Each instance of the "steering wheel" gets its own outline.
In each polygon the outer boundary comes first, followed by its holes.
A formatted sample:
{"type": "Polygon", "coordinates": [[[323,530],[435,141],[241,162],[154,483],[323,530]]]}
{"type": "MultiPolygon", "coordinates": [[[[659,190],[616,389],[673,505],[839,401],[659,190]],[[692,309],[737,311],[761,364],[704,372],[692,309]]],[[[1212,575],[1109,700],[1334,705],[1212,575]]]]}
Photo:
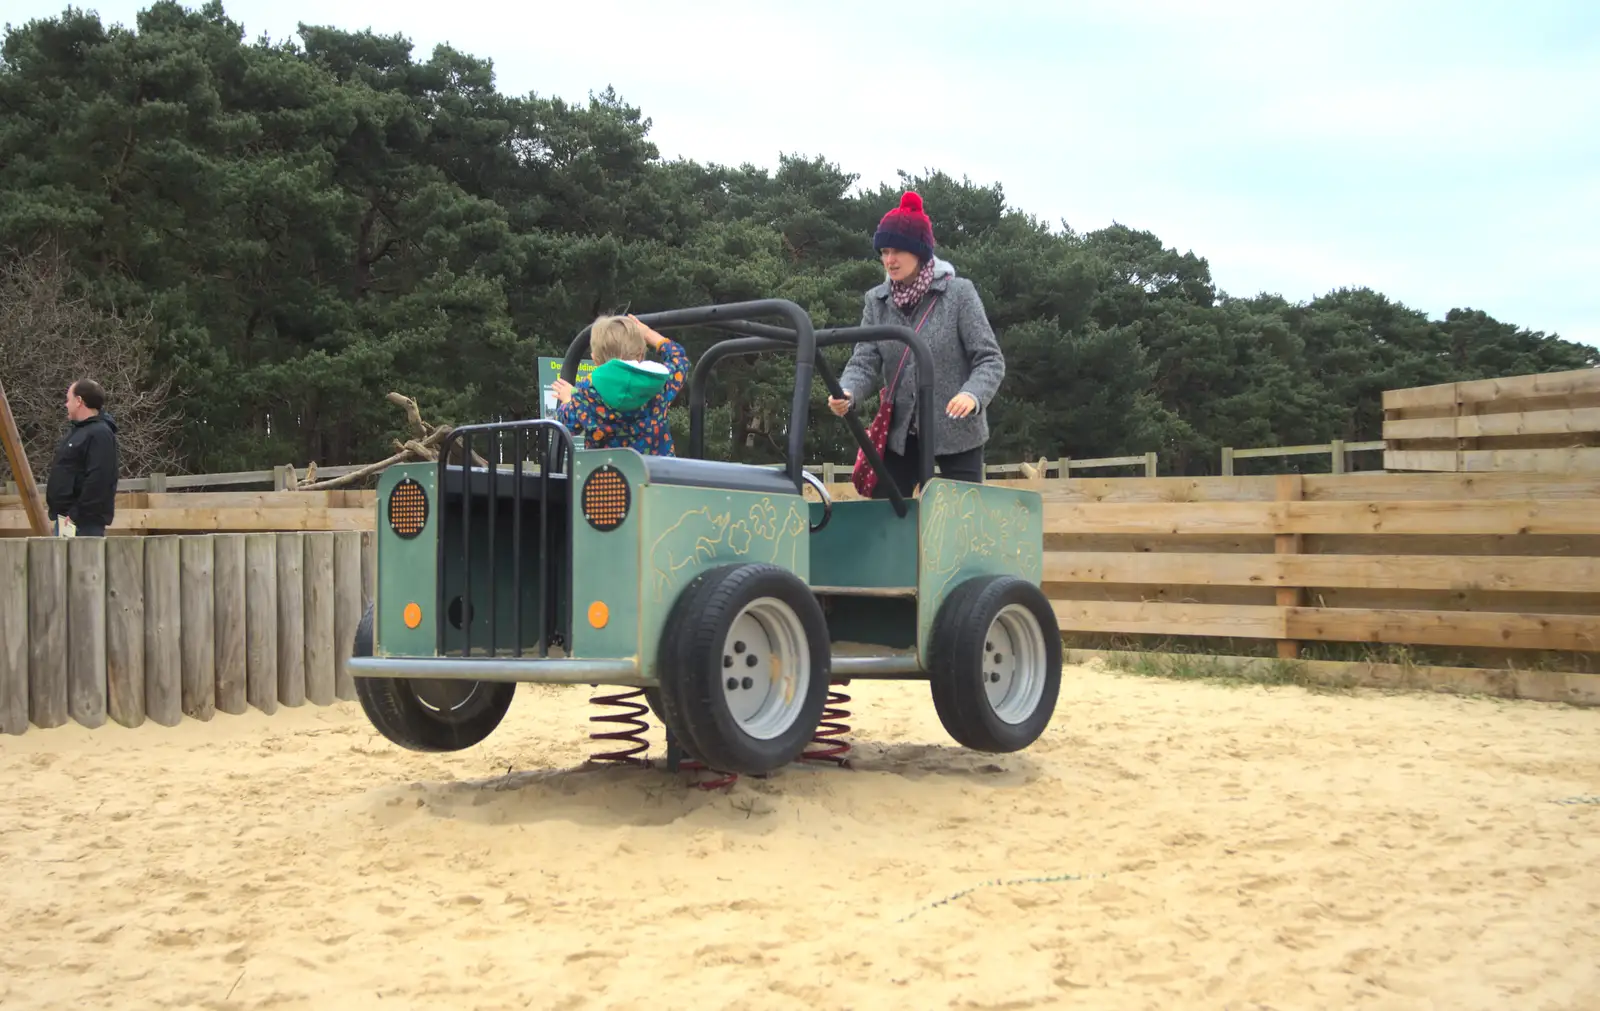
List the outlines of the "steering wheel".
{"type": "Polygon", "coordinates": [[[825,484],[815,475],[809,471],[802,470],[802,478],[817,491],[824,507],[824,513],[820,523],[810,527],[810,533],[816,533],[826,527],[831,518],[833,502],[825,484]]]}

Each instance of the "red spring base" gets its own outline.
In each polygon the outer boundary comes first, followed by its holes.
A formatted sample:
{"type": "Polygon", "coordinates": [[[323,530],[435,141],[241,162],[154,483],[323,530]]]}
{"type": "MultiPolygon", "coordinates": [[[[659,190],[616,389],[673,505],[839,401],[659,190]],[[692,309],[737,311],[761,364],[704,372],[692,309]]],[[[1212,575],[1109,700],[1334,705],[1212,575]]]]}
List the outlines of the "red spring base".
{"type": "MultiPolygon", "coordinates": [[[[850,730],[849,725],[841,721],[849,716],[850,712],[841,706],[851,700],[850,695],[837,691],[830,691],[812,744],[817,746],[801,754],[801,761],[830,762],[848,768],[850,760],[846,757],[852,746],[840,738],[850,730]]],[[[849,680],[833,681],[834,686],[848,686],[849,680]]]]}
{"type": "Polygon", "coordinates": [[[650,728],[648,723],[638,718],[649,711],[648,706],[641,701],[644,695],[642,688],[617,694],[592,697],[591,702],[596,705],[620,708],[628,711],[590,717],[590,723],[625,725],[626,729],[590,734],[590,740],[614,742],[625,746],[618,750],[592,755],[590,761],[628,764],[648,768],[652,763],[641,755],[648,750],[648,745],[640,735],[650,728]]]}
{"type": "Polygon", "coordinates": [[[694,782],[694,786],[702,790],[713,790],[732,786],[739,778],[738,774],[713,770],[699,761],[692,759],[685,759],[680,762],[678,767],[679,771],[705,771],[711,773],[711,778],[694,782]]]}

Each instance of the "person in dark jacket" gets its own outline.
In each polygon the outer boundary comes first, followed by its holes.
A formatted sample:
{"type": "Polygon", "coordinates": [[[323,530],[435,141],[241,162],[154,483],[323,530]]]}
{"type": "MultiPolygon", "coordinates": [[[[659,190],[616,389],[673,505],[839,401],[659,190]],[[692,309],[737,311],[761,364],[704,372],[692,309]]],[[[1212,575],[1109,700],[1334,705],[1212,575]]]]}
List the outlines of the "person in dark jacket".
{"type": "Polygon", "coordinates": [[[67,519],[75,527],[77,536],[102,536],[113,520],[118,482],[119,464],[115,420],[104,411],[105,391],[94,380],[80,379],[67,390],[66,409],[71,426],[57,449],[47,482],[46,501],[51,520],[67,519]]]}
{"type": "MultiPolygon", "coordinates": [[[[934,395],[938,409],[935,432],[918,432],[916,364],[904,345],[890,341],[861,341],[839,379],[845,398],[828,398],[831,411],[842,416],[855,404],[863,404],[882,386],[893,385],[893,412],[884,453],[885,466],[903,494],[909,497],[918,481],[919,441],[932,438],[938,474],[956,481],[984,483],[984,448],[989,438],[988,408],[1005,379],[1005,358],[988,321],[979,295],[971,280],[956,276],[955,267],[935,255],[932,224],[917,193],[905,192],[899,205],[884,215],[872,239],[886,273],[886,280],[866,293],[861,325],[897,324],[918,330],[932,353],[934,395]]],[[[887,497],[887,482],[879,480],[872,497],[887,497]]]]}

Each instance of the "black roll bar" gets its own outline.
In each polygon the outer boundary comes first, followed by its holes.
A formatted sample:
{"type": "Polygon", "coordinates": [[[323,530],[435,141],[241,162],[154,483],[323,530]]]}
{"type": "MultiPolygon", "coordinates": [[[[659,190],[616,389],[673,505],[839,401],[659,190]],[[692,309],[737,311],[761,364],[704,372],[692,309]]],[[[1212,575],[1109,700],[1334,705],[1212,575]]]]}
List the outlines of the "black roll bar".
{"type": "MultiPolygon", "coordinates": [[[[711,372],[722,358],[737,354],[751,354],[766,351],[796,349],[796,334],[781,328],[742,320],[711,323],[712,328],[751,336],[718,342],[701,355],[690,377],[690,454],[701,458],[704,454],[704,422],[706,387],[711,372]]],[[[933,400],[933,370],[931,350],[920,336],[908,326],[882,325],[830,328],[814,332],[818,368],[832,396],[844,394],[820,350],[824,347],[855,343],[866,340],[888,340],[907,345],[917,363],[916,377],[919,430],[924,433],[936,431],[938,405],[933,400]]],[[[856,414],[854,403],[845,418],[856,440],[882,479],[890,479],[856,414]]],[[[922,485],[933,479],[935,466],[935,444],[932,438],[919,438],[919,472],[922,485]]],[[[903,500],[891,479],[890,497],[899,515],[905,516],[903,500]]]]}
{"type": "MultiPolygon", "coordinates": [[[[796,372],[787,444],[788,456],[786,471],[798,490],[804,490],[805,439],[815,364],[817,344],[810,316],[793,301],[782,299],[768,299],[745,302],[666,311],[636,316],[640,321],[657,330],[712,324],[749,317],[781,317],[793,328],[785,331],[789,344],[796,349],[796,372]]],[[[589,351],[591,327],[586,326],[569,346],[561,371],[561,377],[570,383],[575,381],[579,365],[589,351]]]]}

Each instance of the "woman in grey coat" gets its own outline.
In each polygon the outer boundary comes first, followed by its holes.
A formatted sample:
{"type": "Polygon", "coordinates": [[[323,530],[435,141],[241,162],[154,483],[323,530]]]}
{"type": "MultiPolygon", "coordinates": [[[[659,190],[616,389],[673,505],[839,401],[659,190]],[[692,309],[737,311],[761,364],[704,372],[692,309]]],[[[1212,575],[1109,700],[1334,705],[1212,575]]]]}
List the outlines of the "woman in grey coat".
{"type": "MultiPolygon", "coordinates": [[[[866,293],[861,325],[900,324],[917,330],[931,350],[934,368],[934,394],[942,408],[934,438],[937,472],[946,478],[982,484],[984,472],[984,448],[989,436],[987,410],[1005,375],[1004,358],[972,281],[958,277],[952,265],[935,257],[932,227],[918,194],[907,191],[898,206],[883,217],[873,238],[888,278],[866,293]]],[[[916,361],[899,342],[859,342],[839,381],[847,397],[829,399],[830,410],[841,416],[892,383],[894,388],[893,414],[884,454],[885,465],[904,496],[910,496],[918,482],[919,440],[927,434],[917,431],[916,361]]],[[[887,498],[887,485],[880,479],[873,497],[887,498]]]]}

